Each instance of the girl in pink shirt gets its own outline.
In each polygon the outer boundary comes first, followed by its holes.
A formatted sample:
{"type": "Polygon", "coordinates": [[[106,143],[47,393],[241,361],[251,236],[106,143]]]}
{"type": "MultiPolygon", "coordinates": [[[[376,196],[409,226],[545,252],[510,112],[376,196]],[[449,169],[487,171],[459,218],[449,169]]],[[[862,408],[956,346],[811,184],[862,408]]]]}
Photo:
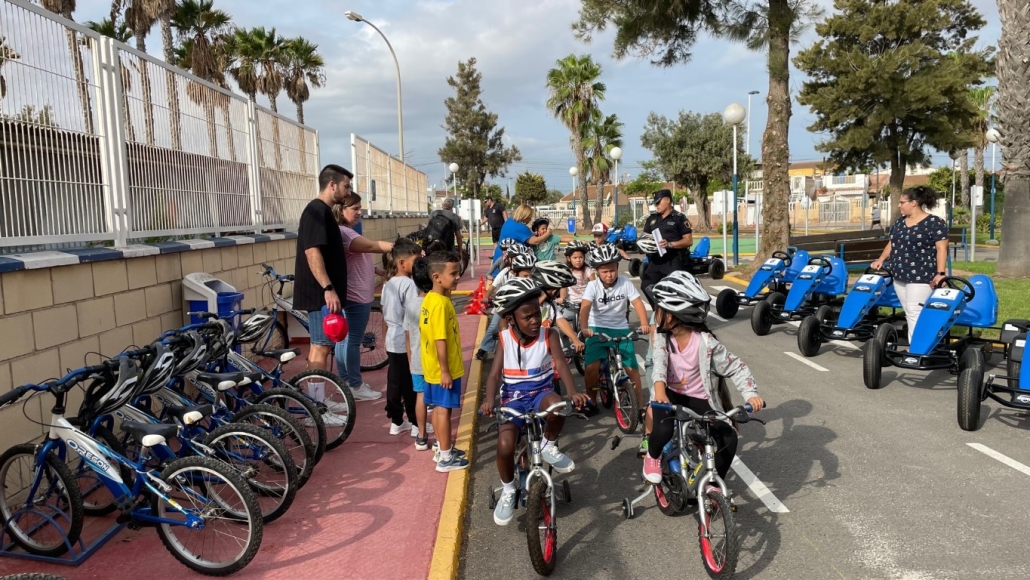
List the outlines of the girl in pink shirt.
{"type": "MultiPolygon", "coordinates": [[[[764,407],[764,401],[759,397],[754,378],[747,366],[720,343],[707,327],[706,321],[711,299],[709,294],[691,274],[678,270],[660,281],[650,290],[655,308],[656,327],[651,339],[654,351],[652,376],[653,382],[652,401],[687,407],[700,414],[713,410],[726,411],[732,407],[724,377],[732,381],[744,399],[757,411],[764,407]]],[[[649,431],[644,457],[643,476],[649,483],[660,484],[662,480],[661,455],[664,447],[673,438],[673,422],[663,420],[671,415],[668,411],[649,411],[644,431],[649,431]]],[[[717,473],[725,479],[737,447],[737,434],[730,422],[713,426],[712,434],[718,446],[715,460],[717,473]]]]}

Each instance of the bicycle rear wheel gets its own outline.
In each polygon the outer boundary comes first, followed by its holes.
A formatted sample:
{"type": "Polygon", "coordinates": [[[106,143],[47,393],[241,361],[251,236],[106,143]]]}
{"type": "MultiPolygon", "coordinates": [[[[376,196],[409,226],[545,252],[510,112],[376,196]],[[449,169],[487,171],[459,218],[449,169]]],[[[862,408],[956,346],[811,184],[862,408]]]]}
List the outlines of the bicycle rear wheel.
{"type": "Polygon", "coordinates": [[[327,436],[326,450],[335,449],[345,441],[353,430],[356,419],[356,407],[352,391],[337,374],[321,369],[310,369],[295,375],[288,383],[290,387],[309,397],[322,414],[327,436]],[[324,383],[322,387],[312,387],[320,382],[324,383]],[[324,398],[318,400],[319,395],[324,398]]]}
{"type": "Polygon", "coordinates": [[[31,554],[46,556],[61,556],[80,538],[84,519],[83,504],[78,484],[69,467],[54,454],[48,453],[44,459],[42,470],[36,471],[36,450],[33,444],[21,444],[8,449],[0,458],[0,515],[7,524],[6,530],[15,543],[31,554]]]}
{"type": "Polygon", "coordinates": [[[170,503],[156,494],[152,496],[151,509],[154,516],[183,524],[179,525],[164,523],[157,525],[157,532],[165,546],[174,557],[187,567],[202,574],[219,576],[231,574],[245,567],[259,551],[263,533],[263,528],[260,505],[247,484],[228,466],[214,459],[202,457],[189,457],[171,461],[161,475],[161,479],[172,488],[167,495],[175,504],[170,503]],[[191,528],[185,524],[186,517],[178,507],[203,520],[203,528],[191,528]],[[212,546],[225,539],[224,547],[212,546]],[[178,531],[184,532],[180,538],[178,531]]]}
{"type": "Polygon", "coordinates": [[[536,572],[541,575],[548,576],[553,572],[556,563],[557,551],[557,533],[556,518],[552,516],[551,510],[552,504],[551,494],[543,478],[535,478],[526,501],[527,509],[526,528],[528,547],[531,561],[536,572]]]}
{"type": "Polygon", "coordinates": [[[314,444],[315,453],[313,459],[316,465],[321,459],[325,452],[327,439],[325,424],[320,412],[308,398],[291,389],[283,388],[267,389],[256,397],[253,402],[269,404],[285,411],[305,428],[314,444]]]}
{"type": "Polygon", "coordinates": [[[702,561],[709,576],[716,580],[727,580],[733,577],[739,552],[739,544],[729,502],[719,490],[711,490],[703,497],[699,511],[699,541],[702,561]],[[704,520],[708,522],[706,527],[704,520]]]}
{"type": "Polygon", "coordinates": [[[372,306],[366,330],[360,348],[360,371],[368,371],[377,370],[385,367],[388,361],[385,346],[385,322],[381,306],[377,304],[372,306]]]}
{"type": "Polygon", "coordinates": [[[233,423],[248,423],[259,427],[269,432],[283,443],[294,462],[298,475],[298,487],[303,487],[313,473],[315,446],[308,433],[297,419],[277,407],[270,405],[256,404],[248,406],[233,416],[233,423]]]}
{"type": "Polygon", "coordinates": [[[292,504],[298,488],[296,467],[289,453],[279,440],[256,426],[240,423],[230,423],[214,429],[205,439],[205,444],[214,449],[216,458],[231,466],[249,485],[256,494],[264,523],[269,523],[284,515],[292,504]]]}

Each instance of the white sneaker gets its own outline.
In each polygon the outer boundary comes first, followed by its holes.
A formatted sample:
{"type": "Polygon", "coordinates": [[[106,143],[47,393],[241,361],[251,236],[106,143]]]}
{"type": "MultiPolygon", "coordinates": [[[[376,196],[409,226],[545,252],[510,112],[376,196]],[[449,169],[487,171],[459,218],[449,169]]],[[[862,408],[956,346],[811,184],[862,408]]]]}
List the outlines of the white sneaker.
{"type": "Polygon", "coordinates": [[[348,417],[345,415],[340,415],[330,412],[326,412],[321,417],[326,427],[345,427],[348,422],[348,417]]]}
{"type": "Polygon", "coordinates": [[[328,400],[324,402],[329,413],[342,414],[348,414],[350,411],[348,404],[345,402],[330,401],[328,400]]]}
{"type": "MultiPolygon", "coordinates": [[[[390,428],[390,435],[398,435],[402,433],[411,429],[412,425],[408,421],[404,421],[402,424],[398,425],[391,423],[390,428]]],[[[417,437],[417,426],[415,434],[417,437]]]]}
{"type": "Polygon", "coordinates": [[[411,437],[413,437],[417,438],[419,434],[419,431],[417,425],[413,424],[412,423],[410,433],[411,437]]]}
{"type": "Polygon", "coordinates": [[[381,399],[383,397],[383,393],[373,390],[367,383],[363,383],[358,389],[351,387],[354,398],[357,401],[372,401],[381,399]]]}

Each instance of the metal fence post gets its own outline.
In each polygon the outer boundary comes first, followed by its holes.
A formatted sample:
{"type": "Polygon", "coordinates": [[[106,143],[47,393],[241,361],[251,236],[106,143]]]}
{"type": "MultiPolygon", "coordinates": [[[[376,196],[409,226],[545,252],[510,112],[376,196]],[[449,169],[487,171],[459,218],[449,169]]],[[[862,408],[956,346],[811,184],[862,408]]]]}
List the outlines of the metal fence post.
{"type": "Polygon", "coordinates": [[[97,114],[101,131],[98,135],[98,147],[101,160],[102,180],[106,190],[106,211],[109,231],[114,234],[115,246],[126,246],[130,228],[129,211],[127,148],[122,103],[122,87],[118,54],[113,41],[107,37],[101,36],[93,39],[96,49],[93,54],[94,77],[96,81],[97,114]]]}
{"type": "MultiPolygon", "coordinates": [[[[314,148],[315,164],[316,176],[320,173],[322,167],[320,157],[320,135],[317,129],[314,133],[314,148]]],[[[352,162],[353,165],[353,159],[352,162]]]]}
{"type": "Polygon", "coordinates": [[[262,205],[260,165],[257,129],[257,110],[254,102],[248,100],[247,107],[247,121],[246,125],[247,139],[248,169],[248,189],[251,199],[251,206],[252,222],[255,233],[260,233],[263,229],[265,222],[262,205]]]}

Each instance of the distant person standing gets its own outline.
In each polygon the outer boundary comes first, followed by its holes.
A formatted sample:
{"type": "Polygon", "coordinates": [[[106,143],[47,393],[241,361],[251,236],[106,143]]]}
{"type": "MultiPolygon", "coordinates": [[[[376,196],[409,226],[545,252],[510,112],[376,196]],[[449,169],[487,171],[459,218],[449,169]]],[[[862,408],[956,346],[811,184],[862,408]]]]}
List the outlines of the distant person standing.
{"type": "Polygon", "coordinates": [[[307,311],[311,345],[306,366],[310,369],[327,369],[329,357],[334,344],[323,332],[323,306],[331,313],[341,313],[342,305],[339,293],[345,292],[348,286],[348,273],[342,237],[331,207],[342,202],[351,194],[352,173],[340,166],[331,164],[324,167],[317,178],[321,193],[307,205],[300,216],[297,243],[293,305],[296,309],[307,311]]]}
{"type": "Polygon", "coordinates": [[[494,200],[492,196],[485,199],[484,215],[479,225],[488,224],[490,228],[492,241],[495,245],[499,241],[500,237],[501,229],[508,217],[507,211],[504,205],[494,200]]]}
{"type": "Polygon", "coordinates": [[[872,207],[871,214],[871,228],[878,228],[882,230],[881,219],[881,211],[879,206],[879,202],[877,200],[872,207]]]}
{"type": "Polygon", "coordinates": [[[441,249],[460,253],[462,246],[462,222],[459,216],[453,211],[454,205],[454,198],[445,198],[440,209],[433,212],[430,216],[426,234],[426,246],[427,254],[433,251],[441,249]]]}

